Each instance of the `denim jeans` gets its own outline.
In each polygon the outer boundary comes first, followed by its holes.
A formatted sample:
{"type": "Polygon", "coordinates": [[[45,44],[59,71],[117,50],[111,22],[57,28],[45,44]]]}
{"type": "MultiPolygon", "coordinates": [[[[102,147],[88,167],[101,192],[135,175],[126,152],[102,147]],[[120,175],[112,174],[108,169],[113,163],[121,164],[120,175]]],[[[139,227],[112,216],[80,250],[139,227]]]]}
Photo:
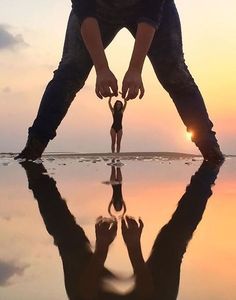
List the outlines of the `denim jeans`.
{"type": "MultiPolygon", "coordinates": [[[[194,132],[192,139],[199,148],[206,147],[217,144],[215,133],[212,129],[213,125],[209,118],[203,99],[199,90],[185,63],[183,52],[181,28],[179,17],[173,0],[165,2],[161,22],[158,30],[155,35],[148,54],[150,60],[156,75],[163,87],[168,92],[174,103],[180,116],[188,131],[194,132]]],[[[33,124],[29,129],[29,136],[35,136],[43,142],[47,142],[56,136],[56,130],[62,121],[78,91],[83,87],[93,65],[92,61],[82,39],[80,32],[80,24],[79,20],[72,11],[69,18],[64,47],[62,59],[57,70],[54,73],[54,77],[49,83],[42,98],[37,116],[33,124]]],[[[138,24],[130,22],[108,23],[102,20],[98,19],[104,48],[108,46],[118,32],[125,27],[135,36],[138,24]]]]}

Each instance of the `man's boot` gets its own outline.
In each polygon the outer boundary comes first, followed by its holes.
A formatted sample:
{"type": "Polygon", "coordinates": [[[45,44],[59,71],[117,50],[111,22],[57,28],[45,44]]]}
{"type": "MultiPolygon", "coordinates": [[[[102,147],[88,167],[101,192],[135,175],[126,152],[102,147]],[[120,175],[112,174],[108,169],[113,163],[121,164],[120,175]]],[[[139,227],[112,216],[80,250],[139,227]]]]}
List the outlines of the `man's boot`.
{"type": "Polygon", "coordinates": [[[212,145],[208,145],[200,147],[199,148],[199,149],[203,156],[204,160],[215,163],[219,162],[223,162],[225,159],[224,155],[223,154],[220,149],[219,145],[217,144],[213,146],[212,145]]]}
{"type": "Polygon", "coordinates": [[[15,160],[19,159],[34,160],[41,158],[42,154],[47,146],[48,142],[44,143],[40,141],[40,140],[33,136],[29,136],[25,147],[20,154],[19,154],[14,158],[15,160]]]}

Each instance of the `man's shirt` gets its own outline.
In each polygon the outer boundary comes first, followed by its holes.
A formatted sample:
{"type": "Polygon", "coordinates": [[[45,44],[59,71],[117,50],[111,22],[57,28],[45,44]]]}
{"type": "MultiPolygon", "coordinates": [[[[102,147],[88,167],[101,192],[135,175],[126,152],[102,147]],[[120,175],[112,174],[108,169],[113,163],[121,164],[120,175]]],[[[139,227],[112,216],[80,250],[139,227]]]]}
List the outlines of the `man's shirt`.
{"type": "Polygon", "coordinates": [[[88,17],[92,17],[97,18],[112,24],[125,24],[134,22],[136,23],[145,22],[150,24],[156,28],[158,27],[162,15],[163,7],[165,2],[171,0],[72,0],[72,6],[75,13],[79,18],[81,23],[88,17]]]}

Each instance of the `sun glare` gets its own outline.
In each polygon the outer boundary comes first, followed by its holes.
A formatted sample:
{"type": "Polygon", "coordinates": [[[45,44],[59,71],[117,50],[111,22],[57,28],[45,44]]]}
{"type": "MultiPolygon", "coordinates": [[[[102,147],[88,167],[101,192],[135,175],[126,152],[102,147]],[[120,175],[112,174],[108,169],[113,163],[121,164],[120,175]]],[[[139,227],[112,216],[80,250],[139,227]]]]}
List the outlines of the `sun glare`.
{"type": "Polygon", "coordinates": [[[192,136],[193,136],[192,132],[186,132],[186,138],[189,142],[190,141],[192,140],[192,136]]]}

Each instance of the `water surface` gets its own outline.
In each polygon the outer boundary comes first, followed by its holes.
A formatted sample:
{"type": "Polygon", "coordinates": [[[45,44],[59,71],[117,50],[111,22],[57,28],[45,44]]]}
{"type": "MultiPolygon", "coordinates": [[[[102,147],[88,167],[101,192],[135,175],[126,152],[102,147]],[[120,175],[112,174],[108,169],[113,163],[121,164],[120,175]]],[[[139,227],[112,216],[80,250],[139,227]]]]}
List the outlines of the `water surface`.
{"type": "Polygon", "coordinates": [[[236,216],[236,158],[228,158],[222,167],[205,164],[199,158],[183,157],[178,156],[169,158],[152,157],[146,158],[135,157],[123,158],[114,165],[108,157],[86,157],[60,156],[44,157],[43,164],[27,163],[18,164],[8,155],[2,155],[0,159],[0,226],[1,230],[0,267],[0,300],[21,300],[36,299],[54,300],[67,299],[67,293],[78,299],[82,299],[77,282],[83,282],[84,294],[86,290],[86,279],[91,280],[87,285],[97,291],[97,299],[144,299],[144,295],[140,295],[140,289],[144,292],[153,289],[150,299],[232,300],[236,298],[236,242],[235,238],[236,216]],[[94,254],[96,241],[95,228],[96,219],[100,216],[108,219],[112,216],[118,220],[117,236],[108,249],[104,266],[97,266],[94,254]],[[141,218],[144,225],[141,237],[141,248],[144,262],[137,261],[136,278],[141,278],[141,284],[133,277],[132,256],[139,257],[140,253],[136,247],[127,246],[122,238],[121,223],[122,215],[131,216],[137,220],[141,218]],[[145,278],[140,277],[139,270],[147,274],[145,278]],[[101,269],[95,277],[97,268],[101,269]]]}

